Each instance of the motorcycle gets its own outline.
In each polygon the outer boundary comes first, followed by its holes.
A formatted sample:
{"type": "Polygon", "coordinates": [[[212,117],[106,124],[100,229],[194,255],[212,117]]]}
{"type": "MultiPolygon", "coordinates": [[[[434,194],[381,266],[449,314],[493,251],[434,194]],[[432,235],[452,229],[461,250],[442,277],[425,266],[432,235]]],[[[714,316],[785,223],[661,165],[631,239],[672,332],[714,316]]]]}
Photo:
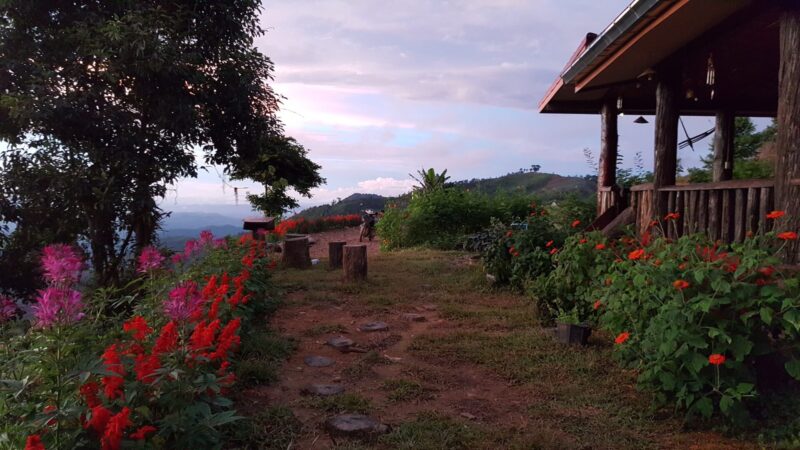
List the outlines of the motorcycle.
{"type": "Polygon", "coordinates": [[[371,210],[366,210],[362,215],[362,221],[360,227],[360,231],[359,242],[363,242],[363,239],[366,238],[371,242],[375,236],[376,232],[375,227],[377,220],[377,213],[371,210]]]}

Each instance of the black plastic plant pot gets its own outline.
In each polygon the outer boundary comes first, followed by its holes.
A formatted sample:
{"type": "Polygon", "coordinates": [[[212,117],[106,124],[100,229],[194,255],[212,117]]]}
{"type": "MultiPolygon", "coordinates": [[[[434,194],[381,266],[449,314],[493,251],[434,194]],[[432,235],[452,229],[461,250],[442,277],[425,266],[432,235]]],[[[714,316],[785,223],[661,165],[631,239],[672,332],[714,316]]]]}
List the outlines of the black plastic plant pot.
{"type": "Polygon", "coordinates": [[[565,344],[574,344],[587,345],[591,333],[591,329],[588,325],[582,324],[578,324],[558,323],[555,331],[556,337],[559,342],[565,344]]]}

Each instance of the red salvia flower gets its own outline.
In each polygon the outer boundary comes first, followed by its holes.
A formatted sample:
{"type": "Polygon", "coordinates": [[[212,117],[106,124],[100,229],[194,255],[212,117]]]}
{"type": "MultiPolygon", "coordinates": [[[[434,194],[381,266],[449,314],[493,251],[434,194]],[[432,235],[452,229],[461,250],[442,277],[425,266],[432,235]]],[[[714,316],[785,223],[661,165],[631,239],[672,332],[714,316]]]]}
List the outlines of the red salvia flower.
{"type": "Polygon", "coordinates": [[[103,352],[102,357],[106,370],[117,374],[110,376],[104,376],[101,381],[104,387],[104,393],[107,398],[112,399],[120,397],[123,393],[121,388],[124,383],[123,378],[125,371],[120,358],[116,344],[112,344],[103,352]]]}
{"type": "Polygon", "coordinates": [[[708,360],[711,365],[715,365],[718,366],[724,364],[726,360],[726,357],[722,354],[713,354],[709,356],[708,360]]]}
{"type": "Polygon", "coordinates": [[[152,332],[152,330],[147,324],[144,318],[137,315],[123,324],[123,330],[126,332],[133,332],[133,338],[138,341],[144,340],[146,336],[152,332]]]}
{"type": "Polygon", "coordinates": [[[673,285],[677,290],[681,291],[689,287],[690,285],[687,281],[679,279],[680,280],[674,280],[673,285]]]}
{"type": "Polygon", "coordinates": [[[774,210],[767,214],[766,218],[774,220],[782,217],[785,215],[785,211],[779,210],[774,210]]]}
{"type": "Polygon", "coordinates": [[[174,321],[169,321],[162,329],[160,334],[155,343],[153,350],[154,355],[173,351],[177,348],[178,341],[178,337],[177,323],[174,321]]]}
{"type": "Polygon", "coordinates": [[[35,435],[29,435],[26,440],[26,444],[24,450],[45,450],[45,446],[43,444],[39,435],[33,434],[35,435]]]}
{"type": "Polygon", "coordinates": [[[106,408],[102,405],[98,405],[90,409],[91,419],[83,424],[84,429],[93,429],[98,435],[102,435],[106,427],[108,422],[113,415],[111,411],[106,408]]]}
{"type": "Polygon", "coordinates": [[[100,386],[95,381],[91,381],[82,385],[79,390],[81,396],[84,400],[87,405],[91,408],[96,406],[101,403],[98,397],[98,394],[100,386]]]}
{"type": "Polygon", "coordinates": [[[210,359],[226,359],[228,352],[240,344],[240,338],[238,332],[241,322],[239,318],[236,318],[227,323],[220,334],[216,350],[210,355],[210,359]]]}
{"type": "Polygon", "coordinates": [[[152,383],[156,378],[156,371],[161,368],[160,361],[157,355],[143,355],[143,354],[136,357],[134,365],[134,369],[136,373],[136,379],[145,383],[152,383]]]}
{"type": "Polygon", "coordinates": [[[790,231],[786,231],[788,232],[783,232],[778,234],[776,238],[787,241],[790,240],[795,240],[798,238],[798,234],[796,232],[790,231]]]}
{"type": "Polygon", "coordinates": [[[136,440],[145,440],[148,434],[156,432],[157,428],[150,425],[146,425],[139,428],[134,432],[129,435],[130,438],[136,440]]]}
{"type": "Polygon", "coordinates": [[[197,354],[203,354],[203,351],[213,346],[216,333],[219,329],[220,325],[219,319],[217,319],[206,325],[205,321],[198,323],[190,337],[190,349],[197,354]]]}
{"type": "Polygon", "coordinates": [[[119,450],[120,448],[122,439],[124,435],[124,430],[131,425],[129,418],[130,414],[130,410],[128,407],[124,407],[119,413],[110,418],[107,425],[101,441],[101,446],[102,450],[119,450]]]}
{"type": "Polygon", "coordinates": [[[217,288],[217,275],[212,275],[209,279],[202,291],[202,296],[205,300],[209,300],[215,296],[217,288]]]}
{"type": "Polygon", "coordinates": [[[626,331],[619,334],[615,339],[615,344],[622,344],[628,340],[630,336],[630,333],[626,331]]]}

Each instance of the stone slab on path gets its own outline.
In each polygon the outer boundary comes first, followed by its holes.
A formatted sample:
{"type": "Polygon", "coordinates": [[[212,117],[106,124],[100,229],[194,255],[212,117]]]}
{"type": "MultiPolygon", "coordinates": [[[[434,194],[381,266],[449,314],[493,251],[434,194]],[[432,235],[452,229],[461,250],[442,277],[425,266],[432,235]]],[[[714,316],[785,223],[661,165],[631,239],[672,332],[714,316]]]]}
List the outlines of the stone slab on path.
{"type": "Polygon", "coordinates": [[[375,321],[377,322],[371,322],[363,324],[359,326],[359,330],[363,332],[369,332],[388,331],[389,327],[385,322],[375,321]]]}
{"type": "Polygon", "coordinates": [[[328,340],[326,344],[344,353],[348,351],[354,345],[354,341],[348,338],[341,336],[337,336],[339,337],[334,337],[328,340]]]}
{"type": "Polygon", "coordinates": [[[324,396],[322,397],[337,395],[343,393],[345,390],[344,386],[337,384],[311,384],[306,386],[301,389],[301,394],[305,395],[309,395],[324,396]]]}
{"type": "Polygon", "coordinates": [[[334,364],[335,362],[333,359],[322,356],[306,356],[304,359],[305,364],[311,367],[328,367],[334,364]]]}
{"type": "Polygon", "coordinates": [[[389,431],[389,426],[381,423],[367,416],[359,414],[342,414],[328,419],[325,423],[325,429],[332,437],[339,437],[361,439],[369,439],[374,438],[389,431]]]}
{"type": "Polygon", "coordinates": [[[405,313],[401,315],[404,320],[405,320],[413,322],[425,322],[427,319],[424,315],[415,313],[405,313]]]}

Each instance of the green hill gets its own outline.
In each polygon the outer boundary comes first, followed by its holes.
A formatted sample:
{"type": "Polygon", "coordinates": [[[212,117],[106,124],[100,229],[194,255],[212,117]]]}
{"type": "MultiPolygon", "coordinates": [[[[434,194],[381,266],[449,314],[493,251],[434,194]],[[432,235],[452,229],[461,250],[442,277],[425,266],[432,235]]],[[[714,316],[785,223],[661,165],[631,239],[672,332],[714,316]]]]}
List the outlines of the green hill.
{"type": "MultiPolygon", "coordinates": [[[[555,174],[523,172],[517,172],[494,178],[464,180],[450,183],[450,185],[491,195],[502,193],[518,193],[535,195],[542,200],[550,200],[559,198],[566,194],[575,194],[581,197],[591,197],[595,194],[596,180],[592,177],[567,177],[555,174]]],[[[401,206],[409,200],[407,194],[394,198],[385,197],[374,194],[365,194],[357,193],[333,204],[311,207],[297,214],[292,218],[302,218],[311,219],[333,215],[355,214],[365,209],[379,210],[384,208],[385,203],[389,200],[396,200],[401,206]]]]}

